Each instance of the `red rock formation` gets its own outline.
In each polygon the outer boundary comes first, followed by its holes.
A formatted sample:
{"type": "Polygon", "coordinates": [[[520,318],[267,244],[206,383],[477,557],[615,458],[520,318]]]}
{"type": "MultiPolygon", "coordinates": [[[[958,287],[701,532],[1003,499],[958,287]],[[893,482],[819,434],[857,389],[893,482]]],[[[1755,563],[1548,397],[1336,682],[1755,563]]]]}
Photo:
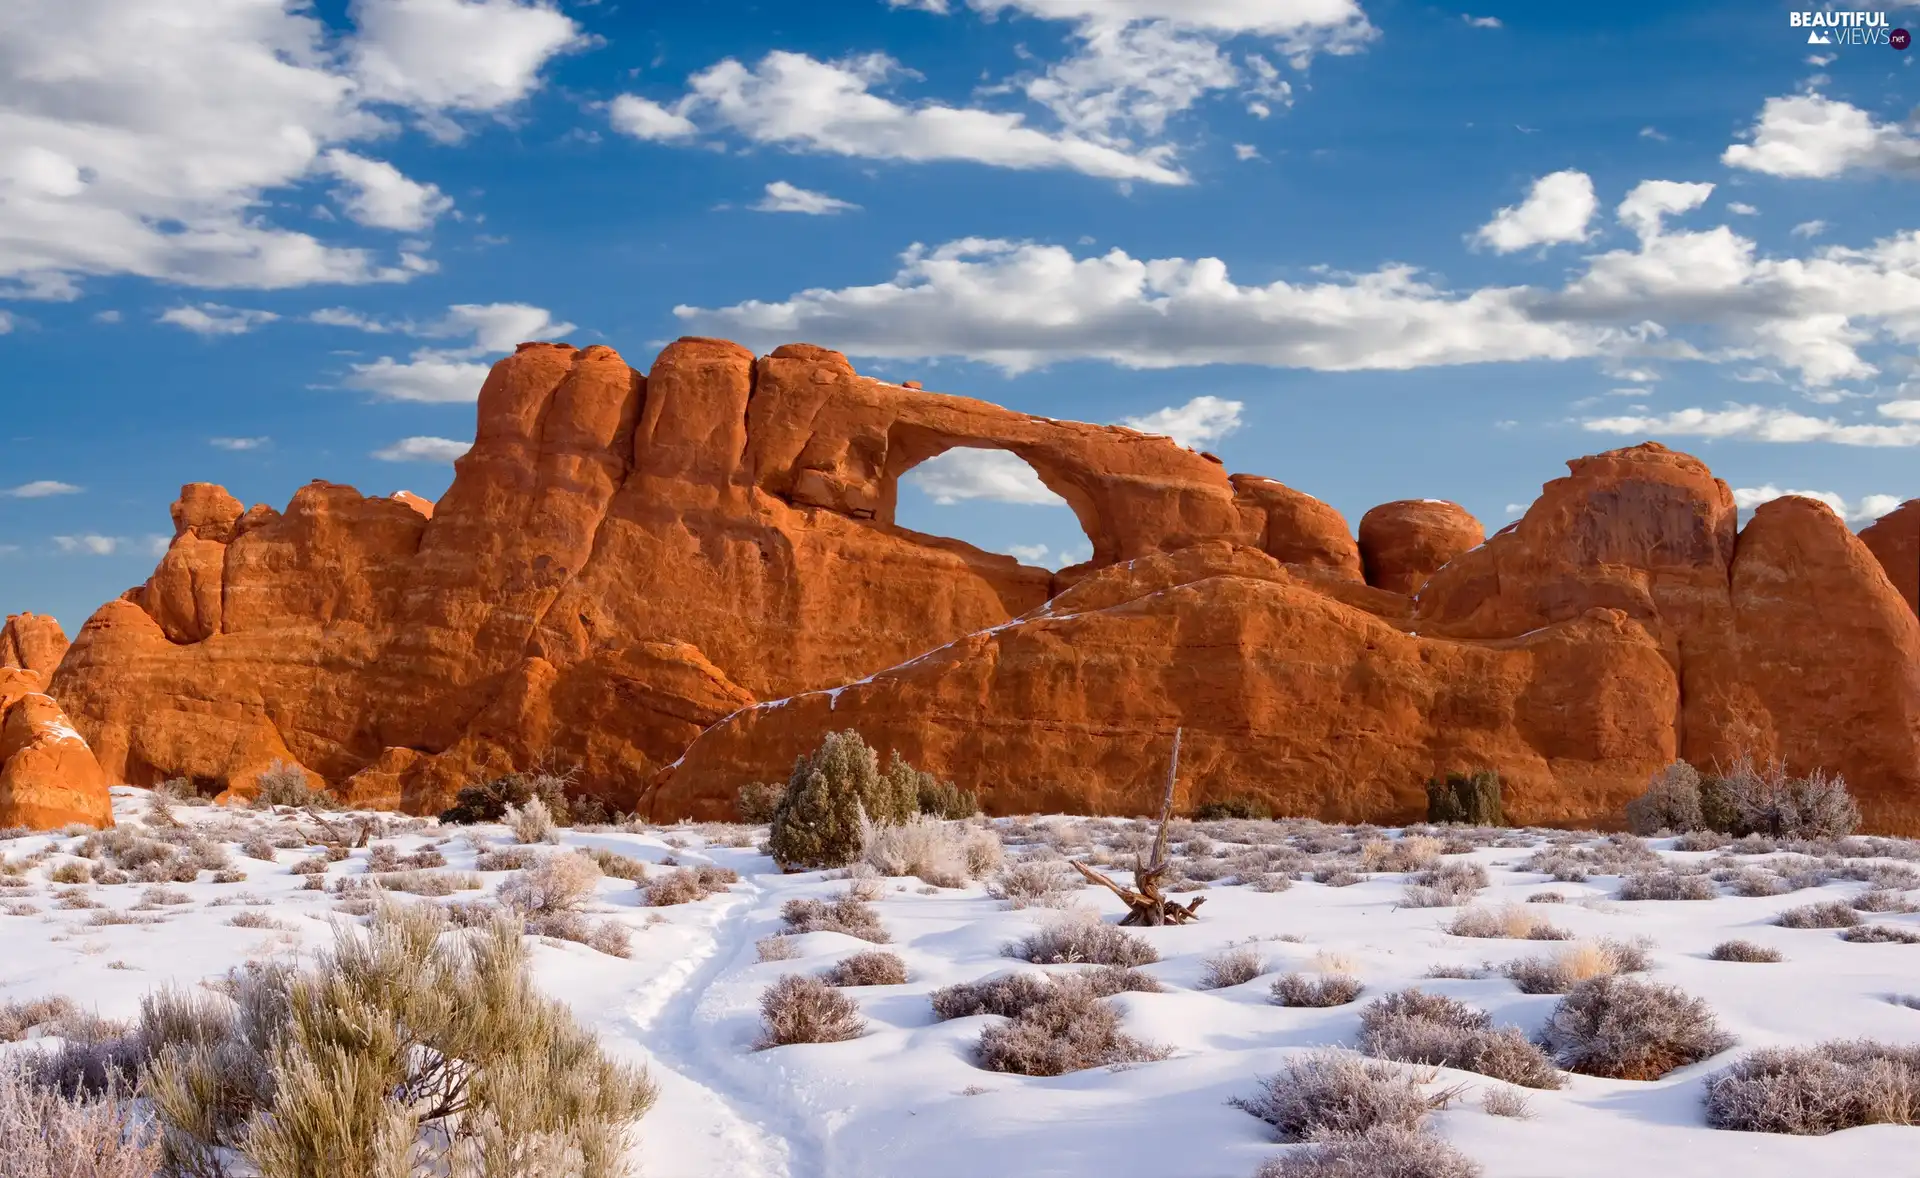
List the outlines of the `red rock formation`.
{"type": "Polygon", "coordinates": [[[1860,538],[1874,554],[1893,584],[1911,608],[1920,614],[1920,498],[1908,502],[1861,531],[1860,538]]]}
{"type": "Polygon", "coordinates": [[[1480,545],[1486,537],[1483,525],[1462,507],[1449,502],[1425,499],[1396,501],[1376,506],[1363,515],[1359,528],[1358,545],[1369,585],[1404,594],[1416,594],[1430,575],[1460,555],[1480,545]]]}
{"type": "Polygon", "coordinates": [[[22,668],[48,677],[58,665],[68,649],[68,640],[58,622],[50,617],[28,613],[10,615],[0,627],[0,668],[22,668]]]}
{"type": "Polygon", "coordinates": [[[44,693],[44,683],[38,672],[17,667],[0,667],[0,826],[56,829],[75,823],[99,827],[114,825],[107,780],[92,752],[53,699],[44,693]]]}
{"type": "Polygon", "coordinates": [[[1175,725],[1188,728],[1191,797],[1255,794],[1288,811],[1380,820],[1416,817],[1426,776],[1452,768],[1499,768],[1518,819],[1606,824],[1676,750],[1705,760],[1743,746],[1845,772],[1881,829],[1920,830],[1913,734],[1915,621],[1860,540],[1791,504],[1764,512],[1737,545],[1731,494],[1696,460],[1649,445],[1576,461],[1522,520],[1479,546],[1480,525],[1453,504],[1390,504],[1367,514],[1357,545],[1334,510],[1269,479],[1228,475],[1217,459],[1133,430],[1059,422],[860,377],[838,352],[792,344],[760,359],[726,341],[687,339],[666,348],[643,377],[607,348],[532,344],[496,365],[480,395],[476,440],[438,504],[315,482],[278,513],[201,484],[182,489],[172,546],[147,584],[96,612],[61,663],[52,687],[112,778],[143,784],[178,775],[242,796],[275,760],[299,764],[358,802],[433,810],[469,780],[543,762],[580,769],[582,785],[624,809],[643,802],[655,818],[724,813],[741,781],[779,776],[827,728],[857,723],[874,742],[979,789],[992,808],[1140,809],[1175,725]],[[1075,510],[1095,555],[1057,575],[894,523],[899,477],[953,446],[1009,449],[1075,510]],[[1831,600],[1849,612],[1844,625],[1822,627],[1831,600]]]}

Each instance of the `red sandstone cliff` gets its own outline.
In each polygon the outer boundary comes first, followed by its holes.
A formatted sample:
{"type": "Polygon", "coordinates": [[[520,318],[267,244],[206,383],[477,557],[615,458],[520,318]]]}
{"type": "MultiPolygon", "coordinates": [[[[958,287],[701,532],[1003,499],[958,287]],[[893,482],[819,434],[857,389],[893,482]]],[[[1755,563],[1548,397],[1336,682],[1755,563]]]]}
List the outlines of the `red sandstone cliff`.
{"type": "Polygon", "coordinates": [[[107,779],[90,748],[46,690],[46,679],[69,647],[64,633],[54,619],[29,613],[10,616],[0,628],[0,827],[55,829],[75,822],[99,827],[113,825],[107,779]]]}
{"type": "Polygon", "coordinates": [[[1920,830],[1920,624],[1861,539],[1799,500],[1769,506],[1737,537],[1730,494],[1698,461],[1650,445],[1578,461],[1519,523],[1480,544],[1480,524],[1451,503],[1394,503],[1369,513],[1357,541],[1326,504],[1153,435],[1046,419],[858,376],[838,352],[792,344],[760,359],[726,341],[681,340],[642,377],[609,348],[532,344],[495,366],[481,393],[476,441],[438,505],[316,482],[280,512],[199,483],[182,489],[172,545],[147,583],[96,613],[59,666],[52,688],[113,778],[143,784],[178,775],[242,794],[275,759],[298,763],[359,803],[433,809],[469,779],[541,762],[579,767],[584,787],[659,818],[723,813],[741,780],[776,777],[828,726],[861,726],[871,740],[975,787],[998,812],[1042,807],[1132,809],[1175,724],[1188,727],[1195,795],[1253,793],[1289,811],[1374,820],[1412,817],[1430,772],[1491,764],[1510,779],[1516,818],[1604,822],[1675,752],[1711,757],[1741,742],[1846,773],[1878,827],[1920,830]],[[1089,563],[1055,573],[893,524],[898,477],[954,445],[1009,449],[1071,505],[1095,549],[1089,563]]]}

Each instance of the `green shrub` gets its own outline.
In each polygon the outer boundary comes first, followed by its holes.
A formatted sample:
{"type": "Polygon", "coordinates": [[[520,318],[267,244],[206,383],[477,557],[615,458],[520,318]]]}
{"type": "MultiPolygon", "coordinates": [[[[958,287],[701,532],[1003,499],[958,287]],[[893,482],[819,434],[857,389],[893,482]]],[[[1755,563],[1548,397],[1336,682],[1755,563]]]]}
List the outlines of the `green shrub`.
{"type": "Polygon", "coordinates": [[[736,795],[735,803],[736,817],[743,823],[750,825],[770,824],[787,787],[778,783],[753,782],[740,787],[736,795]]]}
{"type": "Polygon", "coordinates": [[[797,759],[789,783],[773,814],[768,852],[786,870],[840,867],[852,862],[862,851],[861,814],[877,825],[900,825],[919,812],[915,783],[906,777],[881,774],[876,754],[854,730],[829,733],[818,749],[797,759]]]}
{"type": "Polygon", "coordinates": [[[605,808],[594,799],[570,799],[565,790],[575,781],[573,773],[515,772],[458,790],[454,805],[440,814],[440,821],[449,824],[471,824],[502,821],[509,807],[520,808],[537,798],[545,807],[552,820],[559,825],[573,825],[579,822],[606,821],[605,808]],[[575,812],[584,808],[595,812],[590,815],[575,812]]]}
{"type": "Polygon", "coordinates": [[[1216,821],[1233,819],[1250,820],[1269,820],[1271,816],[1270,808],[1261,800],[1241,795],[1234,795],[1204,803],[1194,810],[1191,817],[1194,821],[1216,821]]]}
{"type": "Polygon", "coordinates": [[[1473,773],[1451,773],[1430,779],[1426,786],[1428,798],[1427,822],[1432,823],[1455,823],[1480,826],[1504,826],[1502,807],[1501,784],[1498,774],[1488,769],[1473,773]]]}

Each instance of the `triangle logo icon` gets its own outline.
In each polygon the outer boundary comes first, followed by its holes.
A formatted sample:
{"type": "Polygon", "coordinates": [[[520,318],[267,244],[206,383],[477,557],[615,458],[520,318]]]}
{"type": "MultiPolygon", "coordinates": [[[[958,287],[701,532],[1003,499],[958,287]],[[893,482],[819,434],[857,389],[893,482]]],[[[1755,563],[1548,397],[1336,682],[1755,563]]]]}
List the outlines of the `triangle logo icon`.
{"type": "Polygon", "coordinates": [[[1829,45],[1832,43],[1829,35],[1822,31],[1817,31],[1810,32],[1807,43],[1812,44],[1829,45]]]}

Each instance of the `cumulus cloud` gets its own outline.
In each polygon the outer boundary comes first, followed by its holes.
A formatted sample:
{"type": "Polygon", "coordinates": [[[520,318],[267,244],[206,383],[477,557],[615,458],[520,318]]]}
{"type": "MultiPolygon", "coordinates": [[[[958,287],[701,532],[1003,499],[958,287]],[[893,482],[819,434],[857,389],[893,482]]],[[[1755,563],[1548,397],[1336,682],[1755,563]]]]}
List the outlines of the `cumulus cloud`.
{"type": "Polygon", "coordinates": [[[972,499],[1020,505],[1063,506],[1065,501],[1048,489],[1025,461],[1008,451],[955,447],[916,466],[904,477],[940,505],[951,505],[972,499]]]}
{"type": "Polygon", "coordinates": [[[608,107],[609,119],[615,131],[646,141],[669,141],[689,138],[698,134],[698,128],[692,120],[653,101],[634,95],[619,95],[608,107]]]}
{"type": "Polygon", "coordinates": [[[831,215],[839,212],[859,209],[859,205],[818,192],[800,188],[785,181],[775,181],[765,186],[763,199],[751,206],[756,211],[780,213],[796,213],[808,215],[831,215]]]}
{"type": "MultiPolygon", "coordinates": [[[[344,384],[387,399],[431,403],[469,403],[475,400],[491,365],[477,361],[482,357],[510,352],[526,340],[558,338],[575,329],[575,324],[555,320],[547,309],[515,303],[453,305],[442,319],[424,324],[408,323],[392,329],[427,338],[469,337],[472,342],[464,346],[420,348],[406,362],[384,355],[372,362],[354,364],[344,384]]],[[[369,330],[352,312],[335,316],[338,325],[369,330]]]]}
{"type": "Polygon", "coordinates": [[[1738,215],[1748,216],[1757,215],[1759,211],[1756,207],[1746,203],[1734,201],[1728,203],[1726,207],[1728,212],[1738,215]]]}
{"type": "Polygon", "coordinates": [[[1535,181],[1527,198],[1519,205],[1500,208],[1490,222],[1477,231],[1475,238],[1500,253],[1508,253],[1538,245],[1580,241],[1586,238],[1588,225],[1598,207],[1596,194],[1590,177],[1582,171],[1569,169],[1543,176],[1535,181]]]}
{"type": "MultiPolygon", "coordinates": [[[[324,241],[310,233],[275,224],[276,197],[302,184],[333,177],[370,222],[405,221],[404,176],[368,170],[378,162],[355,155],[364,185],[336,174],[341,160],[328,153],[393,131],[392,115],[416,115],[447,132],[453,113],[499,113],[537,86],[541,65],[576,38],[575,25],[544,0],[357,0],[346,10],[352,27],[333,30],[305,5],[230,0],[10,0],[0,6],[0,291],[33,297],[72,298],[86,275],[130,275],[199,287],[277,289],[313,284],[405,281],[433,267],[422,257],[324,241]]],[[[441,196],[427,184],[414,203],[422,218],[441,196]]]]}
{"type": "Polygon", "coordinates": [[[35,480],[0,491],[0,497],[19,499],[33,499],[78,493],[84,489],[79,486],[56,480],[35,480]]]}
{"type": "Polygon", "coordinates": [[[208,443],[217,448],[234,452],[242,452],[260,449],[270,444],[272,438],[265,436],[253,437],[213,437],[208,439],[208,443]]]}
{"type": "Polygon", "coordinates": [[[1849,422],[1812,416],[1788,408],[1731,404],[1720,409],[1688,408],[1661,415],[1626,415],[1592,418],[1582,423],[1586,430],[1618,434],[1683,436],[1781,443],[1819,442],[1866,447],[1900,447],[1920,445],[1920,402],[1891,402],[1881,405],[1879,413],[1897,423],[1849,422]]]}
{"type": "Polygon", "coordinates": [[[1471,27],[1494,29],[1503,27],[1502,23],[1498,18],[1489,16],[1474,16],[1470,14],[1462,14],[1462,20],[1471,27]]]}
{"type": "Polygon", "coordinates": [[[0,311],[0,335],[10,334],[15,329],[15,320],[12,315],[4,311],[0,311]]]}
{"type": "Polygon", "coordinates": [[[1050,550],[1047,544],[1033,544],[1029,545],[1015,544],[1003,549],[1006,554],[1013,556],[1023,564],[1035,565],[1043,561],[1050,550]]]}
{"type": "Polygon", "coordinates": [[[453,202],[435,186],[410,180],[390,163],[369,159],[337,148],[323,154],[320,165],[342,182],[333,193],[350,219],[367,227],[399,231],[419,231],[428,228],[438,217],[452,208],[453,202]]]}
{"type": "Polygon", "coordinates": [[[197,306],[184,305],[168,309],[158,316],[158,322],[169,324],[208,338],[219,336],[244,334],[263,324],[274,322],[279,318],[277,314],[263,310],[236,308],[213,303],[204,303],[197,306]]]}
{"type": "Polygon", "coordinates": [[[115,554],[124,542],[122,538],[89,533],[77,535],[61,535],[53,537],[54,544],[60,552],[68,554],[105,556],[115,554]]]}
{"type": "Polygon", "coordinates": [[[372,453],[373,457],[386,461],[420,461],[446,464],[451,463],[466,453],[472,447],[470,442],[431,436],[414,436],[401,439],[372,453]]]}
{"type": "Polygon", "coordinates": [[[1811,93],[1767,99],[1747,142],[1730,145],[1720,157],[1727,166],[1790,178],[1829,178],[1856,169],[1920,175],[1920,135],[1897,125],[1879,122],[1868,112],[1846,102],[1811,93]]]}
{"type": "Polygon", "coordinates": [[[1145,415],[1122,418],[1120,424],[1148,433],[1165,435],[1185,446],[1196,449],[1203,448],[1237,430],[1241,423],[1242,402],[1226,400],[1209,395],[1201,395],[1180,406],[1164,408],[1145,415]]]}
{"type": "Polygon", "coordinates": [[[1617,207],[1616,214],[1619,221],[1644,239],[1658,236],[1662,233],[1666,216],[1681,214],[1700,207],[1711,195],[1715,185],[1708,183],[1693,183],[1658,180],[1649,180],[1637,184],[1617,207]]]}
{"type": "Polygon", "coordinates": [[[1819,219],[1814,219],[1795,224],[1790,231],[1793,236],[1810,238],[1824,233],[1828,226],[1826,221],[1819,219]]]}
{"type": "Polygon", "coordinates": [[[1769,483],[1758,487],[1734,489],[1733,495],[1737,508],[1743,511],[1749,511],[1764,503],[1786,496],[1795,496],[1817,500],[1832,508],[1842,518],[1850,522],[1869,523],[1899,507],[1902,501],[1898,495],[1872,494],[1864,496],[1856,503],[1851,504],[1842,496],[1834,492],[1807,490],[1781,489],[1769,483]]]}

